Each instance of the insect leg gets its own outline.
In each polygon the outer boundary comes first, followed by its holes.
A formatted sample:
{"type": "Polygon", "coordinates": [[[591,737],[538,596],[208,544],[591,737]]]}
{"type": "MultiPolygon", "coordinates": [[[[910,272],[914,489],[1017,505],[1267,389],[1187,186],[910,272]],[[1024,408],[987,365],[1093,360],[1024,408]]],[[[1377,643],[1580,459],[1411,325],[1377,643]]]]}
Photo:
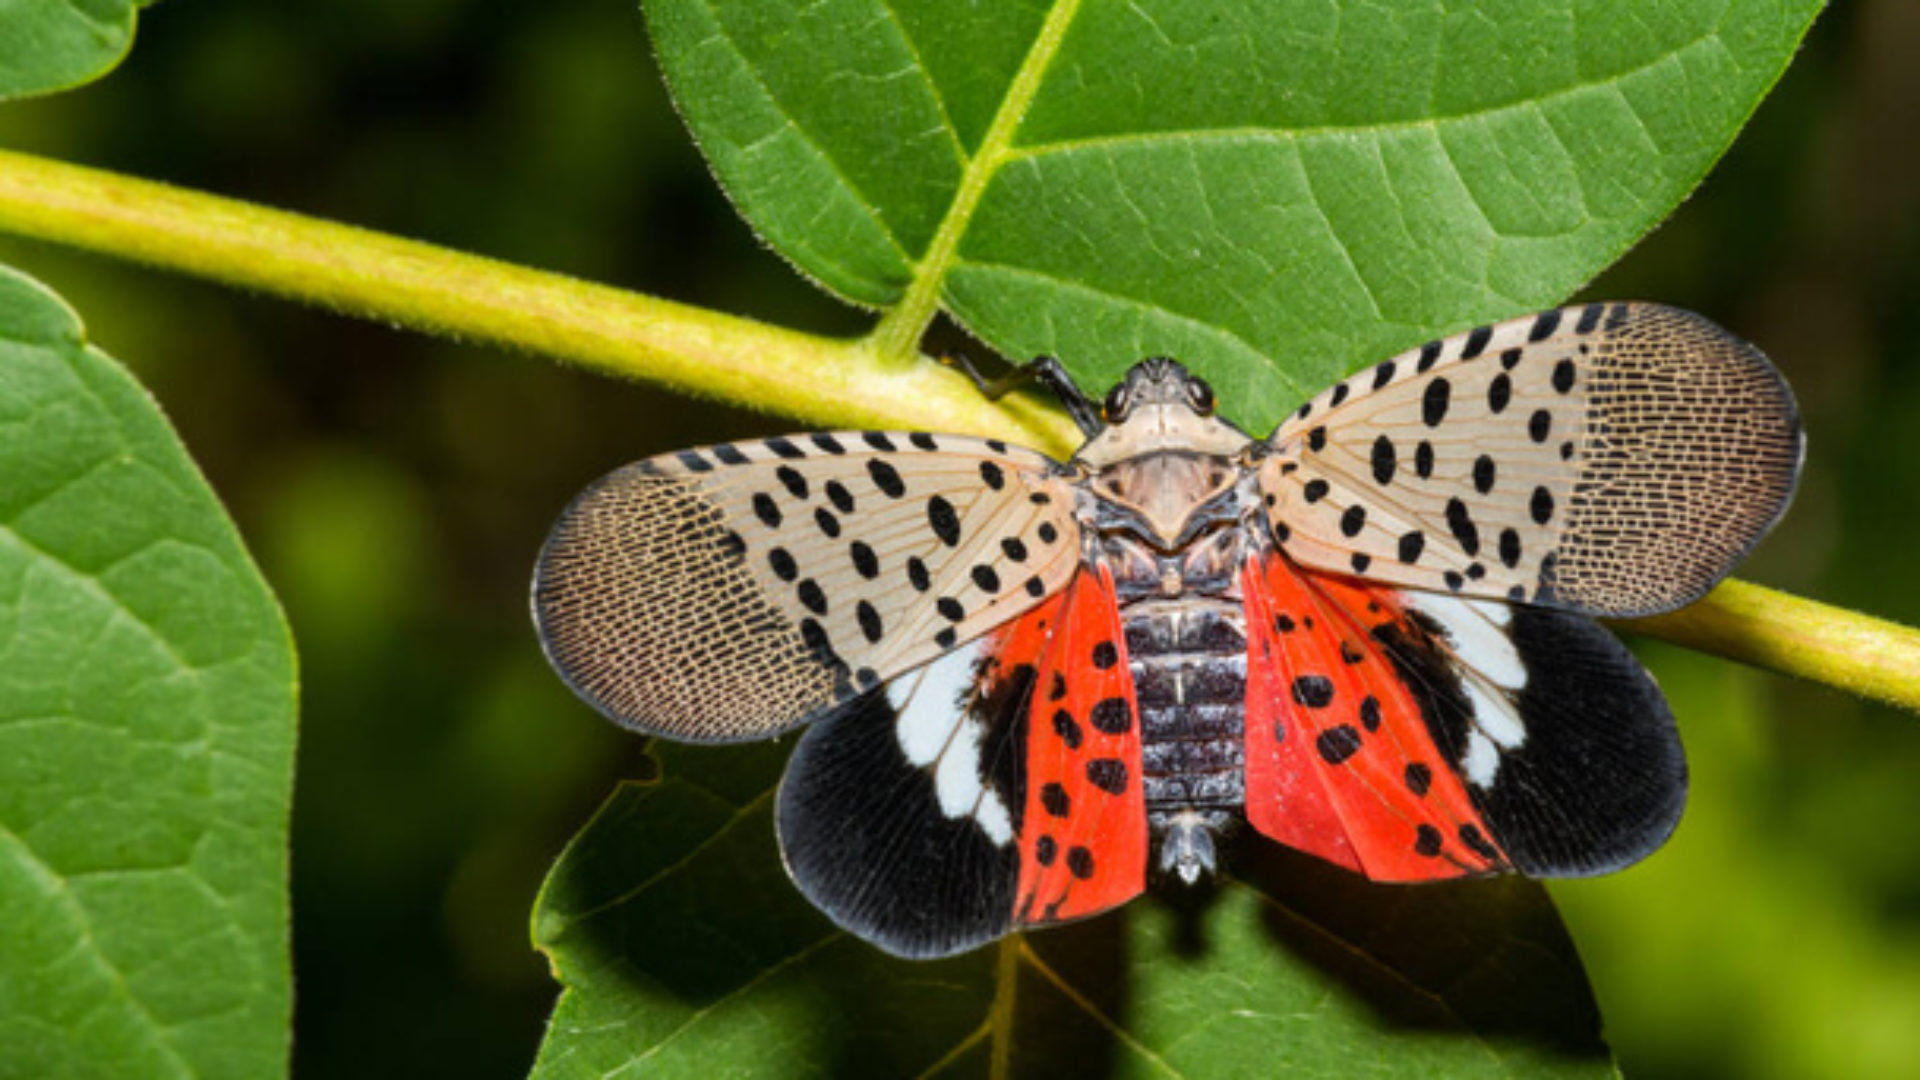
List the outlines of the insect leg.
{"type": "Polygon", "coordinates": [[[1098,407],[1081,391],[1057,359],[1052,356],[1038,357],[993,380],[989,380],[980,374],[965,357],[959,355],[943,359],[962,370],[987,400],[996,401],[1007,394],[1037,382],[1057,398],[1084,435],[1091,438],[1104,428],[1098,407]]]}

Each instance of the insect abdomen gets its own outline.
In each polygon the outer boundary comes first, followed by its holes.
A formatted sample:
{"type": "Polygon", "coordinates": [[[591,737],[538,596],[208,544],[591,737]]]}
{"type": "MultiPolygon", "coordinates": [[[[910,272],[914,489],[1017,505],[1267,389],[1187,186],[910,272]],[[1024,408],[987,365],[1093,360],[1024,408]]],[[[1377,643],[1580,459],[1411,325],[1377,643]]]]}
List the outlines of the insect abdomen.
{"type": "Polygon", "coordinates": [[[1244,801],[1244,759],[1243,726],[1247,649],[1241,611],[1231,602],[1193,597],[1141,600],[1127,606],[1122,613],[1142,732],[1143,793],[1151,821],[1158,826],[1161,818],[1184,809],[1237,810],[1244,801]]]}

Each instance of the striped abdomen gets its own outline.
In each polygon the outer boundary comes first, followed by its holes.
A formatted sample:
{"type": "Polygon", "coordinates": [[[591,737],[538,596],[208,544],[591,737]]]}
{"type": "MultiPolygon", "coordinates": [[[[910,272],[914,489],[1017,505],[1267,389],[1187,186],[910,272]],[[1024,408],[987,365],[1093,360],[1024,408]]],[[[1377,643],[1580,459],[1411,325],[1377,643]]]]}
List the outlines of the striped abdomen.
{"type": "Polygon", "coordinates": [[[1171,598],[1142,598],[1124,606],[1121,612],[1142,727],[1143,792],[1151,824],[1158,830],[1175,814],[1185,810],[1236,812],[1244,801],[1244,759],[1243,726],[1247,650],[1241,606],[1233,599],[1185,595],[1171,598]]]}

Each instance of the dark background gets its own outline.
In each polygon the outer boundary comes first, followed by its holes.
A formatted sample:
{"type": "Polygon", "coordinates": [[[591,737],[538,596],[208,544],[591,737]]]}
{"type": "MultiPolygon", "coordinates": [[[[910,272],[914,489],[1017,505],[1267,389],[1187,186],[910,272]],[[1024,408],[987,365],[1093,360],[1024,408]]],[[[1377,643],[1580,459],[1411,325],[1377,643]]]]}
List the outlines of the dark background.
{"type": "MultiPolygon", "coordinates": [[[[522,1076],[556,990],[528,941],[528,910],[545,867],[619,777],[639,771],[638,747],[572,700],[545,668],[526,621],[526,575],[551,518],[578,487],[617,463],[682,445],[789,426],[520,357],[451,344],[55,249],[1,240],[0,256],[51,283],[81,311],[95,339],[152,387],[233,514],[287,608],[302,652],[303,716],[294,823],[297,1072],[307,1076],[522,1076]]],[[[149,9],[130,60],[100,85],[0,110],[0,144],[345,221],[812,331],[857,334],[869,318],[814,291],[757,242],[720,196],[667,102],[631,0],[260,3],[190,0],[149,9]]],[[[1638,643],[1673,698],[1695,767],[1694,802],[1674,844],[1629,874],[1554,887],[1591,970],[1621,1062],[1635,1076],[1920,1075],[1920,727],[1913,717],[1657,644],[1638,643]]],[[[1859,0],[1828,11],[1774,95],[1694,200],[1585,295],[1659,300],[1699,310],[1765,348],[1796,385],[1811,436],[1799,503],[1744,576],[1894,619],[1920,623],[1920,323],[1920,3],[1859,0]]]]}

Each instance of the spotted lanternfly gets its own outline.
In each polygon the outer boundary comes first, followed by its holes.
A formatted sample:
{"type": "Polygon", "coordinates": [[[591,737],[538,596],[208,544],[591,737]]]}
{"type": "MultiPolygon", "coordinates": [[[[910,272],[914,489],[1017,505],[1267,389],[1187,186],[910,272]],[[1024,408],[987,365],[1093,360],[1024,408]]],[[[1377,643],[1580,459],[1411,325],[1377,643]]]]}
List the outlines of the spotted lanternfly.
{"type": "Polygon", "coordinates": [[[1241,817],[1266,836],[1381,882],[1415,882],[1510,871],[1536,876],[1585,876],[1629,865],[1665,841],[1685,802],[1686,765],[1670,711],[1649,675],[1592,617],[1644,616],[1690,603],[1721,578],[1781,516],[1795,486],[1803,442],[1791,391],[1759,352],[1699,317],[1659,306],[1595,303],[1484,327],[1397,356],[1331,387],[1259,441],[1216,416],[1209,386],[1169,359],[1142,360],[1097,408],[1048,362],[1025,368],[1053,386],[1088,438],[1068,464],[992,440],[920,433],[834,432],[705,447],[637,462],[600,479],[564,513],[541,556],[534,586],[535,619],[552,664],[584,699],[628,728],[690,743],[763,739],[807,724],[778,793],[776,819],[787,867],[800,889],[840,925],[891,953],[924,958],[966,950],[1013,930],[1091,916],[1140,894],[1153,872],[1191,882],[1215,869],[1217,839],[1241,817]]]}

